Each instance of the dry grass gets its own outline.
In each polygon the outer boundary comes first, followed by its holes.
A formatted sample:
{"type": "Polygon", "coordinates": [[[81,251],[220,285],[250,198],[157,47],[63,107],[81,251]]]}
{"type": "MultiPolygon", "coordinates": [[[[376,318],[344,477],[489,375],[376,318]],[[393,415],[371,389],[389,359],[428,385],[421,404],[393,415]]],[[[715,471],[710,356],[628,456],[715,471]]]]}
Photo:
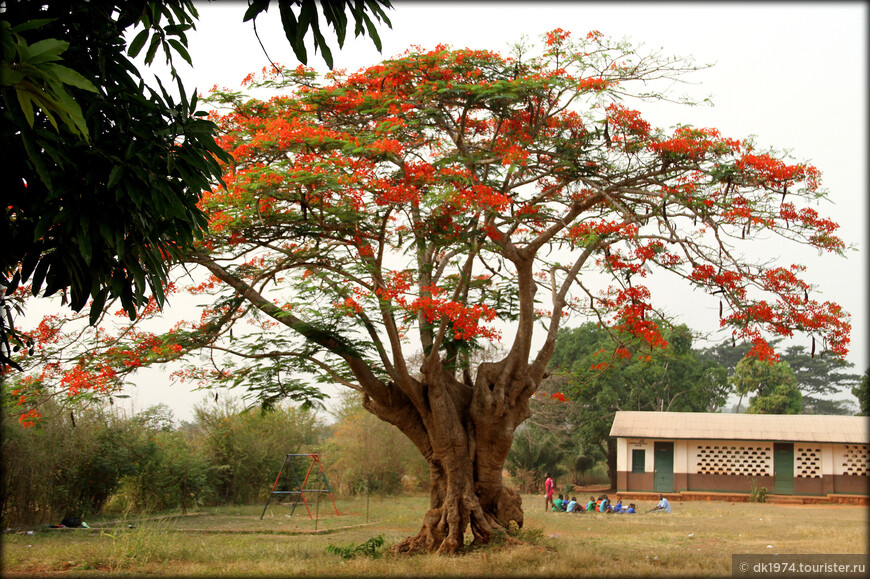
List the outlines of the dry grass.
{"type": "Polygon", "coordinates": [[[291,519],[289,506],[274,506],[261,521],[262,506],[205,510],[192,516],[133,522],[133,530],[122,524],[92,530],[38,531],[33,535],[7,532],[2,539],[3,577],[57,574],[91,575],[226,576],[574,576],[578,575],[613,576],[730,575],[732,553],[868,553],[868,508],[836,505],[806,506],[716,502],[677,502],[671,515],[646,514],[626,515],[545,513],[539,496],[526,496],[525,545],[509,547],[494,546],[457,557],[356,558],[346,562],[325,550],[328,545],[358,544],[383,533],[388,546],[418,530],[427,501],[424,497],[371,498],[367,525],[365,499],[339,501],[340,518],[334,516],[331,503],[320,503],[318,521],[310,520],[302,507],[291,519]]]}

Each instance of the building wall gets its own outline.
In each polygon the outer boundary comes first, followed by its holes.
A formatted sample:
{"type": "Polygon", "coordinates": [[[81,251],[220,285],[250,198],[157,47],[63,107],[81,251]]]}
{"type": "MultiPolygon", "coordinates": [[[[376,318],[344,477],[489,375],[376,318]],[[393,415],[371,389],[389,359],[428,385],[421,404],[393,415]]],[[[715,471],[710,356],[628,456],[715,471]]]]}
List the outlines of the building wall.
{"type": "MultiPolygon", "coordinates": [[[[775,479],[772,441],[674,440],[674,491],[751,492],[753,485],[766,487],[772,493],[775,479]]],[[[870,495],[870,444],[794,443],[794,459],[793,463],[794,495],[858,494],[870,495]]],[[[652,492],[654,485],[654,440],[620,438],[617,442],[617,490],[652,492]],[[634,450],[642,451],[643,471],[638,473],[633,462],[634,450]]]]}
{"type": "Polygon", "coordinates": [[[870,487],[868,473],[870,469],[870,445],[849,444],[845,445],[837,445],[833,457],[833,492],[844,494],[870,494],[870,487]]]}

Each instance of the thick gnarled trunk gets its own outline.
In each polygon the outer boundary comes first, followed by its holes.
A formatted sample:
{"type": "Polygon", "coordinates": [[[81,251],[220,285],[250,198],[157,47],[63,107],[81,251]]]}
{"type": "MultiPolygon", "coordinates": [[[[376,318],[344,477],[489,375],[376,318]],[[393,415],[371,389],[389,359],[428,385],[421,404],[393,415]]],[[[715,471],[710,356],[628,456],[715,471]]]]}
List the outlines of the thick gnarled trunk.
{"type": "Polygon", "coordinates": [[[430,468],[430,504],[419,532],[393,547],[396,552],[405,553],[423,551],[449,555],[458,552],[465,544],[466,535],[470,532],[475,543],[486,544],[497,531],[509,528],[511,521],[520,527],[523,523],[522,501],[518,493],[503,485],[502,471],[517,425],[529,416],[528,399],[531,391],[524,392],[526,386],[512,379],[510,384],[490,383],[489,376],[498,376],[501,364],[483,365],[478,372],[477,382],[473,388],[463,384],[436,379],[426,386],[426,412],[419,413],[409,400],[403,413],[387,413],[370,397],[365,405],[376,414],[394,424],[414,441],[427,460],[430,468]]]}
{"type": "Polygon", "coordinates": [[[503,486],[496,488],[491,485],[484,487],[475,483],[470,473],[454,469],[446,471],[435,464],[431,464],[431,487],[430,508],[424,516],[423,524],[417,535],[406,539],[394,547],[395,552],[405,553],[423,551],[445,554],[454,554],[464,546],[466,532],[470,530],[475,543],[487,543],[498,529],[507,529],[513,520],[520,528],[524,522],[520,496],[511,489],[503,486]]]}
{"type": "MultiPolygon", "coordinates": [[[[430,507],[424,517],[423,524],[417,535],[407,538],[394,548],[398,552],[404,553],[422,551],[444,554],[455,554],[464,546],[466,533],[470,531],[475,543],[487,543],[498,530],[507,529],[513,520],[520,528],[524,522],[520,495],[502,484],[502,471],[505,453],[504,442],[498,445],[483,447],[477,446],[473,455],[462,451],[458,446],[451,444],[433,446],[440,447],[429,461],[430,471],[430,507]]],[[[510,441],[505,444],[510,448],[510,441]]]]}

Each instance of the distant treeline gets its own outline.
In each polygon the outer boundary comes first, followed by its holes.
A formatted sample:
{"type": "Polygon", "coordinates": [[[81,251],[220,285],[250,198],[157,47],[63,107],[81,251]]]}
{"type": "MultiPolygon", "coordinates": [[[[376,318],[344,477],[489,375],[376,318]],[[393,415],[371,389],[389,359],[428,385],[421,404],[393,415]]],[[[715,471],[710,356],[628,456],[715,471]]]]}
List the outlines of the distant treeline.
{"type": "Polygon", "coordinates": [[[41,409],[44,419],[24,430],[14,416],[3,416],[2,472],[2,525],[59,523],[66,515],[86,518],[107,514],[132,515],[215,505],[265,503],[286,454],[318,452],[335,493],[378,492],[392,494],[428,482],[424,459],[397,430],[366,413],[352,396],[342,401],[338,422],[328,426],[315,412],[279,406],[269,410],[246,410],[235,400],[197,408],[194,422],[177,424],[168,406],[160,404],[131,416],[112,407],[68,409],[48,400],[41,409]]]}

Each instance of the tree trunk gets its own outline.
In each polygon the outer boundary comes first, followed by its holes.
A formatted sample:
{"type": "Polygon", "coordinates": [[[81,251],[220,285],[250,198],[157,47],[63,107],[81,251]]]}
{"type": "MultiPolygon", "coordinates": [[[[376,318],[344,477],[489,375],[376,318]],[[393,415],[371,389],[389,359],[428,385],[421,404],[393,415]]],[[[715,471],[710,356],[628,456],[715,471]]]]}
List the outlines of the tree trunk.
{"type": "Polygon", "coordinates": [[[502,473],[506,457],[511,446],[515,429],[529,414],[528,397],[525,393],[508,405],[500,394],[517,391],[515,382],[508,388],[498,388],[495,383],[487,384],[488,376],[497,375],[498,365],[491,368],[480,367],[475,387],[436,379],[426,385],[426,412],[419,412],[419,406],[408,403],[397,413],[395,405],[386,409],[368,396],[364,397],[364,406],[381,418],[393,423],[412,440],[427,460],[430,471],[430,503],[419,532],[393,547],[396,553],[431,552],[442,554],[455,554],[464,547],[466,533],[470,531],[474,544],[486,544],[498,530],[507,530],[512,520],[521,528],[523,524],[522,500],[519,494],[503,485],[502,473]]]}
{"type": "Polygon", "coordinates": [[[617,454],[616,441],[609,437],[607,438],[607,459],[608,475],[611,489],[616,490],[617,488],[617,454]]]}
{"type": "Polygon", "coordinates": [[[430,461],[430,508],[424,515],[422,527],[416,535],[405,539],[394,547],[394,552],[409,553],[424,551],[442,554],[456,554],[465,544],[465,533],[470,529],[475,544],[486,544],[498,530],[508,528],[511,520],[522,528],[523,514],[520,496],[515,491],[500,484],[494,486],[490,480],[482,484],[466,460],[459,460],[464,466],[445,467],[441,461],[430,461]]]}

